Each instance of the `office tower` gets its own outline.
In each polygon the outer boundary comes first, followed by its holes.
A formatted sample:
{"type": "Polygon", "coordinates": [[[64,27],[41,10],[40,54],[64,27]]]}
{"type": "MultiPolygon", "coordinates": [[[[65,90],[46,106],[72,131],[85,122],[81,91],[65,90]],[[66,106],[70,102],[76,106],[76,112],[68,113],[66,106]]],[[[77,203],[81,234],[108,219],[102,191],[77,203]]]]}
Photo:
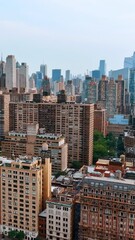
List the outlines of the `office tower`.
{"type": "Polygon", "coordinates": [[[28,89],[28,65],[25,63],[21,63],[19,70],[19,86],[20,92],[25,92],[26,91],[27,93],[28,89]]]}
{"type": "Polygon", "coordinates": [[[1,92],[0,97],[0,138],[1,140],[4,136],[9,130],[9,109],[10,95],[8,94],[2,94],[1,92]]]}
{"type": "Polygon", "coordinates": [[[117,81],[116,79],[117,89],[116,95],[117,93],[116,100],[117,98],[116,103],[117,113],[122,114],[124,114],[124,110],[125,96],[124,80],[123,80],[121,75],[120,76],[119,74],[118,79],[117,81]]]}
{"type": "Polygon", "coordinates": [[[103,75],[106,75],[106,64],[105,60],[100,60],[99,67],[100,74],[100,78],[102,78],[103,75]]]}
{"type": "Polygon", "coordinates": [[[70,70],[66,70],[65,75],[65,81],[68,82],[66,81],[70,80],[70,70]]]}
{"type": "Polygon", "coordinates": [[[130,73],[130,69],[128,68],[123,68],[121,69],[115,70],[111,70],[109,73],[109,77],[115,79],[113,80],[117,80],[119,75],[122,75],[122,77],[125,83],[124,86],[125,84],[125,90],[126,88],[129,92],[129,85],[130,73]]]}
{"type": "Polygon", "coordinates": [[[5,62],[1,60],[0,63],[0,78],[4,73],[5,75],[5,62]]]}
{"type": "Polygon", "coordinates": [[[16,61],[14,56],[12,55],[8,55],[6,59],[5,74],[6,72],[6,87],[9,91],[10,90],[15,87],[16,87],[16,61]]]}
{"type": "Polygon", "coordinates": [[[129,68],[130,69],[135,68],[135,53],[134,51],[133,56],[129,57],[125,57],[124,60],[124,68],[129,68]]]}
{"type": "Polygon", "coordinates": [[[106,135],[106,129],[107,131],[106,127],[107,129],[106,122],[106,109],[95,109],[94,112],[94,130],[97,130],[102,133],[105,138],[106,135]]]}
{"type": "Polygon", "coordinates": [[[121,171],[117,170],[116,173],[117,179],[105,177],[85,177],[83,181],[83,187],[80,199],[81,209],[81,218],[79,226],[80,226],[79,237],[80,240],[89,239],[102,239],[106,240],[111,239],[111,240],[122,239],[135,239],[134,222],[134,215],[135,193],[135,187],[134,180],[121,179],[121,171]]]}
{"type": "Polygon", "coordinates": [[[99,82],[98,89],[98,100],[101,101],[106,101],[107,97],[107,91],[108,85],[108,81],[106,77],[107,76],[102,76],[102,78],[99,82]]]}
{"type": "Polygon", "coordinates": [[[130,100],[131,105],[133,106],[135,102],[135,69],[130,69],[130,75],[129,86],[130,100]]]}
{"type": "Polygon", "coordinates": [[[89,76],[87,75],[86,74],[85,79],[83,83],[83,86],[82,99],[83,102],[88,102],[89,91],[88,90],[89,85],[92,80],[93,79],[89,76]]]}
{"type": "Polygon", "coordinates": [[[48,76],[45,76],[42,82],[43,94],[43,96],[50,96],[51,92],[50,81],[50,79],[46,77],[48,76]]]}
{"type": "Polygon", "coordinates": [[[106,100],[107,115],[108,117],[115,114],[116,112],[116,108],[117,94],[116,95],[117,91],[117,85],[115,81],[113,80],[115,79],[110,79],[108,83],[107,92],[107,102],[106,100]]]}
{"type": "Polygon", "coordinates": [[[68,144],[68,165],[71,166],[73,161],[80,161],[82,165],[83,164],[92,164],[93,158],[93,138],[94,116],[94,105],[92,104],[88,104],[60,103],[62,104],[57,103],[55,104],[51,103],[49,104],[45,103],[41,103],[40,105],[39,103],[39,125],[40,127],[44,127],[48,133],[56,133],[61,134],[66,137],[66,141],[68,144]]]}
{"type": "Polygon", "coordinates": [[[35,80],[35,87],[38,89],[36,90],[41,90],[42,87],[43,75],[41,72],[37,71],[36,73],[35,80]]]}
{"type": "Polygon", "coordinates": [[[5,62],[1,60],[0,63],[0,90],[4,90],[6,86],[6,82],[5,69],[5,62]]]}
{"type": "Polygon", "coordinates": [[[20,66],[19,62],[16,62],[16,86],[19,92],[19,87],[20,73],[20,66]]]}
{"type": "Polygon", "coordinates": [[[68,189],[66,190],[60,194],[59,194],[57,198],[52,198],[51,200],[47,201],[47,209],[46,216],[47,214],[46,223],[46,238],[49,239],[69,239],[67,240],[73,239],[73,227],[74,207],[74,201],[75,195],[73,191],[73,189],[70,193],[68,189]]]}
{"type": "Polygon", "coordinates": [[[23,103],[19,102],[21,103],[10,103],[9,106],[9,121],[10,119],[9,126],[9,130],[11,131],[13,130],[19,132],[23,132],[25,133],[27,129],[27,125],[31,123],[36,124],[38,123],[38,103],[33,103],[29,102],[27,103],[23,103]]]}
{"type": "Polygon", "coordinates": [[[53,69],[52,72],[52,81],[55,82],[60,82],[61,80],[61,69],[53,69]]]}
{"type": "Polygon", "coordinates": [[[65,138],[60,134],[53,134],[45,133],[45,129],[38,129],[38,125],[36,124],[28,124],[27,127],[27,132],[25,133],[18,132],[14,131],[12,131],[7,134],[6,134],[5,138],[1,143],[1,147],[2,155],[10,158],[14,155],[15,157],[19,157],[19,155],[26,155],[39,156],[41,152],[44,143],[48,144],[48,148],[51,154],[52,169],[52,173],[55,174],[66,169],[67,169],[67,161],[68,147],[66,142],[65,144],[65,138]]]}
{"type": "Polygon", "coordinates": [[[40,72],[42,73],[43,77],[43,78],[47,76],[47,65],[45,64],[41,64],[40,67],[40,72]]]}
{"type": "Polygon", "coordinates": [[[73,84],[73,81],[71,80],[67,80],[67,83],[65,87],[65,91],[67,96],[74,96],[75,94],[75,88],[73,84]]]}
{"type": "Polygon", "coordinates": [[[100,70],[93,70],[92,73],[92,78],[96,80],[98,83],[100,79],[100,70]]]}

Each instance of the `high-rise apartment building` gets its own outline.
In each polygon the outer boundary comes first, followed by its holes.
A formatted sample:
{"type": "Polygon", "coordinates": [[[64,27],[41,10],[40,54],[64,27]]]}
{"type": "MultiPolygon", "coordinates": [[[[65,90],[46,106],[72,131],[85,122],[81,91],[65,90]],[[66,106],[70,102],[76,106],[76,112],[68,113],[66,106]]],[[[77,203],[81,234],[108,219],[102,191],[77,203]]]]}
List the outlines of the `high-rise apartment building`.
{"type": "Polygon", "coordinates": [[[98,98],[98,86],[97,82],[93,79],[92,78],[88,85],[88,97],[87,95],[88,99],[87,97],[87,103],[94,103],[95,104],[98,98]]]}
{"type": "Polygon", "coordinates": [[[20,66],[19,71],[19,86],[20,92],[25,92],[26,91],[27,93],[28,89],[28,65],[26,63],[22,63],[20,66]]]}
{"type": "Polygon", "coordinates": [[[118,80],[116,80],[117,88],[117,90],[116,95],[117,93],[116,101],[117,113],[122,114],[124,114],[124,110],[125,98],[124,81],[121,75],[119,75],[118,78],[118,80]]]}
{"type": "Polygon", "coordinates": [[[108,83],[107,92],[107,99],[106,103],[107,113],[108,117],[115,114],[116,112],[116,108],[117,96],[116,92],[117,94],[117,85],[115,81],[113,80],[115,79],[110,79],[108,83]]]}
{"type": "Polygon", "coordinates": [[[38,105],[39,104],[30,102],[20,103],[16,103],[14,102],[9,104],[9,117],[10,121],[9,124],[9,130],[11,131],[13,130],[17,132],[24,132],[24,134],[27,130],[27,125],[31,123],[36,124],[38,123],[38,105]]]}
{"type": "MultiPolygon", "coordinates": [[[[106,240],[111,239],[109,240],[124,239],[135,239],[134,222],[134,215],[135,193],[135,187],[134,180],[119,179],[115,179],[104,177],[94,177],[85,177],[83,183],[83,188],[80,200],[81,206],[81,215],[80,226],[79,239],[82,240],[95,239],[99,240],[103,239],[106,240]]],[[[116,174],[117,174],[118,178],[120,177],[121,173],[119,170],[116,174]]]]}
{"type": "Polygon", "coordinates": [[[83,164],[92,164],[93,154],[93,139],[94,117],[94,104],[86,104],[64,103],[9,103],[10,108],[9,112],[10,122],[10,131],[15,130],[13,131],[20,132],[26,132],[28,123],[39,123],[39,128],[45,128],[46,133],[50,133],[61,134],[65,137],[68,144],[68,162],[70,166],[73,161],[79,161],[83,164]]]}
{"type": "Polygon", "coordinates": [[[93,154],[93,139],[94,117],[94,105],[92,104],[84,104],[66,103],[56,104],[51,103],[49,104],[45,103],[41,103],[40,105],[39,103],[39,126],[45,128],[46,132],[57,133],[64,135],[68,144],[68,163],[71,167],[73,161],[79,161],[83,164],[92,164],[93,154]]]}
{"type": "Polygon", "coordinates": [[[98,100],[101,101],[106,101],[107,97],[107,91],[108,85],[108,81],[106,77],[107,76],[102,76],[102,78],[99,82],[98,89],[98,100]]]}
{"type": "Polygon", "coordinates": [[[10,90],[15,87],[16,87],[16,61],[15,56],[11,55],[8,55],[6,59],[5,74],[6,72],[6,87],[9,91],[10,90]]]}
{"type": "Polygon", "coordinates": [[[0,97],[0,139],[4,137],[3,136],[9,131],[9,109],[10,95],[8,94],[2,94],[1,92],[0,97]]]}
{"type": "Polygon", "coordinates": [[[98,130],[100,132],[104,135],[105,138],[106,135],[106,126],[107,128],[106,123],[106,109],[95,109],[94,112],[94,130],[98,130]]]}

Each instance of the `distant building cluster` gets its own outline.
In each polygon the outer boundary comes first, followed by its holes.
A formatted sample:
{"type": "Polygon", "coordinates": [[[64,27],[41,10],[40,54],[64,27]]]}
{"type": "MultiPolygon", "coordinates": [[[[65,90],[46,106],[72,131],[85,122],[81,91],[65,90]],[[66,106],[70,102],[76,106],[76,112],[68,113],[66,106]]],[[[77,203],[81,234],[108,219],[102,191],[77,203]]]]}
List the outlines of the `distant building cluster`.
{"type": "Polygon", "coordinates": [[[105,60],[100,60],[98,68],[83,76],[79,75],[73,76],[68,69],[63,77],[61,69],[52,69],[52,77],[48,77],[47,64],[41,64],[39,70],[29,76],[29,68],[27,64],[17,62],[14,55],[7,56],[6,61],[0,60],[0,237],[4,238],[16,231],[24,231],[24,239],[31,240],[41,239],[56,240],[135,240],[135,234],[135,153],[135,52],[132,57],[125,58],[123,68],[116,70],[111,70],[107,76],[105,60]],[[103,141],[111,132],[116,140],[116,151],[119,143],[119,136],[123,139],[125,149],[123,154],[109,157],[109,153],[104,159],[99,158],[94,166],[93,164],[94,131],[102,133],[103,141]]]}

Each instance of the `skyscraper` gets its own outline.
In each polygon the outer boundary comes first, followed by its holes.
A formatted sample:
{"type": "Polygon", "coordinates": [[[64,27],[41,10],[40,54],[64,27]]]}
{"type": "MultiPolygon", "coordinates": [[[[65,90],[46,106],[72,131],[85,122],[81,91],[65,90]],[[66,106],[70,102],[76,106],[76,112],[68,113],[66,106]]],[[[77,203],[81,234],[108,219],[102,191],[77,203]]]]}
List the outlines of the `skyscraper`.
{"type": "Polygon", "coordinates": [[[117,86],[116,81],[115,83],[114,79],[110,79],[109,83],[108,81],[107,94],[107,99],[106,104],[107,112],[108,116],[114,115],[116,112],[116,99],[117,93],[116,95],[117,86]]]}
{"type": "Polygon", "coordinates": [[[16,61],[15,56],[11,55],[8,55],[6,59],[6,65],[5,69],[6,77],[6,87],[9,91],[10,90],[14,87],[16,87],[16,61]]]}
{"type": "Polygon", "coordinates": [[[131,105],[135,104],[135,69],[131,69],[130,72],[129,88],[130,96],[130,101],[131,105]]]}
{"type": "Polygon", "coordinates": [[[47,77],[47,65],[45,64],[41,64],[40,67],[40,71],[43,75],[43,79],[46,75],[47,77]]]}
{"type": "Polygon", "coordinates": [[[104,101],[105,100],[106,102],[107,92],[108,81],[107,78],[104,76],[101,77],[103,78],[99,81],[98,90],[98,100],[100,101],[104,101]]]}
{"type": "Polygon", "coordinates": [[[70,80],[70,70],[66,70],[65,75],[65,81],[68,82],[66,81],[70,80]]]}
{"type": "Polygon", "coordinates": [[[103,75],[106,75],[106,64],[105,60],[100,60],[99,67],[100,74],[100,78],[102,78],[103,75]]]}
{"type": "Polygon", "coordinates": [[[59,133],[66,137],[66,141],[68,144],[68,165],[71,166],[73,161],[80,161],[81,164],[88,164],[88,165],[92,164],[93,158],[93,139],[94,117],[94,104],[90,104],[60,103],[53,104],[49,103],[42,103],[40,104],[39,105],[39,125],[42,129],[43,126],[46,130],[46,132],[50,132],[59,134],[59,133]]]}
{"type": "Polygon", "coordinates": [[[23,90],[26,91],[28,90],[28,65],[26,63],[22,63],[19,70],[19,88],[21,92],[21,89],[25,89],[23,90]]]}
{"type": "Polygon", "coordinates": [[[129,57],[125,57],[124,62],[124,68],[130,68],[128,69],[135,68],[135,53],[134,51],[133,56],[129,57]]]}
{"type": "Polygon", "coordinates": [[[124,81],[121,75],[119,75],[118,78],[118,80],[116,80],[117,88],[117,94],[116,92],[117,96],[116,99],[117,99],[116,101],[117,113],[122,114],[124,113],[125,96],[124,85],[124,81]]]}
{"type": "Polygon", "coordinates": [[[10,95],[8,94],[0,94],[0,140],[9,130],[9,109],[10,95]]]}
{"type": "Polygon", "coordinates": [[[61,69],[53,69],[52,72],[52,81],[54,82],[58,81],[59,83],[61,80],[61,69]]]}

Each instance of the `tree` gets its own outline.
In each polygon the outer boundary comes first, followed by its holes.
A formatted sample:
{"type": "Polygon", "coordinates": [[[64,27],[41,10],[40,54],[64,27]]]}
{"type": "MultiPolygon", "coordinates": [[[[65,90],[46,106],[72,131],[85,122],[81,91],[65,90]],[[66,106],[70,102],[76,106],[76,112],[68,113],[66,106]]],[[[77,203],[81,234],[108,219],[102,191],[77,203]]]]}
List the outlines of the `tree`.
{"type": "Polygon", "coordinates": [[[14,239],[23,240],[25,237],[25,235],[23,231],[11,230],[10,232],[9,230],[8,236],[10,239],[14,239]]]}
{"type": "Polygon", "coordinates": [[[95,144],[94,145],[93,153],[94,151],[93,156],[93,161],[94,165],[99,158],[103,158],[108,156],[108,152],[106,146],[105,146],[101,144],[97,144],[99,143],[95,144]]]}
{"type": "Polygon", "coordinates": [[[8,236],[11,240],[12,239],[16,238],[17,232],[16,230],[12,230],[8,232],[8,236]]]}
{"type": "Polygon", "coordinates": [[[82,166],[82,164],[78,161],[73,161],[72,164],[72,168],[77,169],[75,170],[79,170],[82,166]]]}
{"type": "Polygon", "coordinates": [[[119,135],[117,142],[117,153],[118,157],[122,154],[124,153],[124,143],[121,135],[119,135]]]}
{"type": "Polygon", "coordinates": [[[23,240],[25,237],[25,235],[23,231],[18,231],[20,232],[17,232],[16,238],[20,240],[23,240]]]}
{"type": "Polygon", "coordinates": [[[94,162],[94,165],[99,158],[103,158],[107,157],[105,158],[113,157],[115,155],[116,147],[116,140],[115,136],[111,133],[109,133],[105,138],[102,133],[96,130],[94,133],[94,138],[93,155],[93,164],[94,162]]]}
{"type": "Polygon", "coordinates": [[[114,135],[112,135],[114,134],[110,132],[106,137],[107,144],[109,148],[114,149],[115,149],[116,145],[116,139],[114,135]]]}

